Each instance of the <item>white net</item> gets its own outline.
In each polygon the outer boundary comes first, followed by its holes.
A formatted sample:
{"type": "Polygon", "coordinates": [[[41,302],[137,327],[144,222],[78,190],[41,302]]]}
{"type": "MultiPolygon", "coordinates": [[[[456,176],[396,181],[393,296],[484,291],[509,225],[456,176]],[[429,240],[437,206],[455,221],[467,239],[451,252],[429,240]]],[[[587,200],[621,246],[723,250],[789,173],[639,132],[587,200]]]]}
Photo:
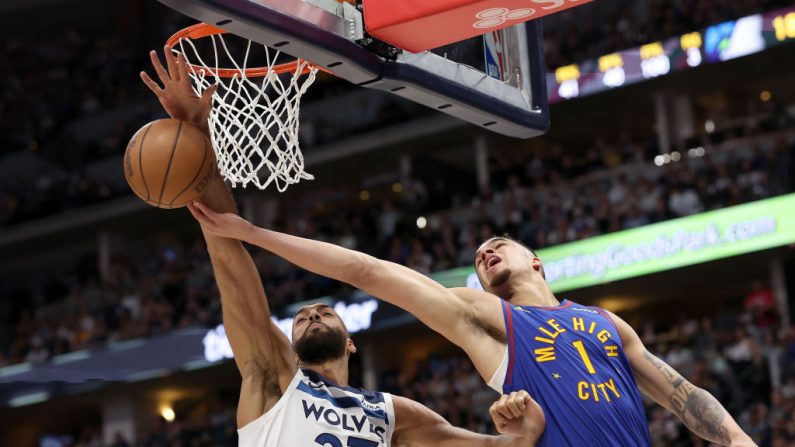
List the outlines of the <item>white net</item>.
{"type": "Polygon", "coordinates": [[[264,46],[265,52],[264,60],[251,65],[269,68],[264,76],[249,77],[245,73],[253,45],[260,46],[248,40],[243,57],[234,58],[222,35],[210,35],[214,65],[207,64],[191,39],[183,37],[173,51],[184,54],[188,63],[206,69],[190,71],[194,90],[199,96],[207,88],[214,84],[218,85],[209,119],[209,128],[221,175],[234,186],[241,185],[245,187],[250,183],[261,189],[265,189],[273,182],[280,193],[301,180],[312,180],[313,176],[304,171],[304,159],[299,146],[299,115],[301,98],[315,79],[318,69],[303,60],[298,60],[296,70],[280,75],[273,71],[280,52],[264,46]],[[219,59],[230,61],[236,74],[227,78],[218,76],[219,59]]]}

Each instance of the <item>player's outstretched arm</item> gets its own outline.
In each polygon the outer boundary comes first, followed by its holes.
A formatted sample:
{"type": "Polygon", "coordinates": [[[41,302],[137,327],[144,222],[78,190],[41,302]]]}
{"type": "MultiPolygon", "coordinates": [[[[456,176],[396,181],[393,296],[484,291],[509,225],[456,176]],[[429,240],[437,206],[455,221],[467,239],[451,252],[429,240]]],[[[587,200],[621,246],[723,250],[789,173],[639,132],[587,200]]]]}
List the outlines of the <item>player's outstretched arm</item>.
{"type": "MultiPolygon", "coordinates": [[[[226,334],[242,377],[241,398],[238,407],[238,427],[242,426],[262,415],[278,400],[297,369],[297,360],[290,344],[285,335],[272,323],[264,290],[257,271],[249,254],[239,241],[219,237],[206,231],[202,227],[220,293],[226,334]]],[[[164,48],[167,69],[163,67],[155,50],[150,53],[151,62],[163,87],[141,71],[141,79],[157,97],[168,114],[173,118],[186,121],[208,132],[207,118],[210,112],[215,85],[206,89],[200,98],[192,89],[183,56],[176,58],[169,48],[164,48]]],[[[230,192],[216,172],[203,198],[207,205],[218,212],[235,213],[236,207],[230,192]]]]}
{"type": "Polygon", "coordinates": [[[482,292],[460,293],[448,289],[424,275],[402,266],[332,244],[307,239],[259,228],[233,214],[215,213],[198,202],[191,205],[206,231],[220,236],[238,239],[260,247],[314,273],[344,282],[400,307],[411,313],[432,329],[444,336],[467,352],[481,375],[488,380],[497,368],[505,352],[505,332],[500,300],[495,296],[482,292]],[[476,293],[483,296],[472,297],[476,293]]]}
{"type": "MultiPolygon", "coordinates": [[[[259,417],[277,402],[289,384],[297,369],[297,359],[288,339],[271,320],[266,295],[258,273],[251,257],[240,241],[216,236],[202,226],[221,298],[224,327],[235,357],[235,361],[242,376],[241,399],[238,408],[238,427],[243,426],[259,417]]],[[[224,212],[235,212],[236,208],[230,192],[217,174],[203,197],[207,205],[224,212]]]]}
{"type": "Polygon", "coordinates": [[[622,319],[610,313],[619,330],[625,352],[628,358],[640,389],[659,404],[671,411],[694,433],[707,440],[721,445],[735,447],[744,447],[757,446],[742,430],[718,400],[707,391],[697,387],[684,378],[670,366],[649,352],[645,347],[636,332],[622,319]]]}
{"type": "Polygon", "coordinates": [[[483,435],[453,426],[438,414],[417,402],[393,395],[396,418],[396,425],[391,445],[398,447],[533,447],[545,428],[545,420],[541,408],[525,392],[525,395],[512,394],[503,396],[490,408],[493,418],[496,412],[495,424],[503,435],[497,436],[483,435]]]}

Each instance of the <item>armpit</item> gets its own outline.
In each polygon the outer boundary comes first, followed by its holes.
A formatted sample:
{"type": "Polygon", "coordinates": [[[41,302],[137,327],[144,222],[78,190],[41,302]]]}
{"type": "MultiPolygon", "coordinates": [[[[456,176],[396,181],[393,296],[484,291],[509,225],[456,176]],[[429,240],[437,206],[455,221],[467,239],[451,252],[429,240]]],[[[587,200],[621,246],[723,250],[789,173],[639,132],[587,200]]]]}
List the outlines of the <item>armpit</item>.
{"type": "MultiPolygon", "coordinates": [[[[467,303],[468,310],[462,311],[461,317],[466,321],[467,325],[500,343],[507,344],[507,336],[504,330],[491,323],[481,316],[476,310],[479,306],[476,304],[476,300],[480,300],[480,306],[485,305],[483,294],[500,302],[499,298],[490,294],[465,288],[457,288],[452,289],[458,298],[467,303]]],[[[503,309],[499,309],[500,315],[503,309]]]]}
{"type": "Polygon", "coordinates": [[[463,316],[467,322],[467,324],[476,330],[488,336],[498,342],[503,344],[507,343],[507,337],[504,331],[480,318],[472,312],[465,312],[463,316]]]}

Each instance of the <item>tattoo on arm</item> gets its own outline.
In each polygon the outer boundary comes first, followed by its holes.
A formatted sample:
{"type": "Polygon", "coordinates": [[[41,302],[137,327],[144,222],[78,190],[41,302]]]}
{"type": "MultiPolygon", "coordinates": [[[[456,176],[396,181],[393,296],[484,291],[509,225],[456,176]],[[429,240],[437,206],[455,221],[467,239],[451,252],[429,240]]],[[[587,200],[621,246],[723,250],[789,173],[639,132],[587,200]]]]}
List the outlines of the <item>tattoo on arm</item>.
{"type": "Polygon", "coordinates": [[[664,376],[666,380],[673,388],[673,392],[667,396],[673,412],[695,433],[712,441],[727,445],[730,441],[728,432],[723,422],[727,414],[722,405],[711,395],[707,391],[696,387],[686,380],[671,367],[650,353],[645,351],[644,356],[664,376]]]}

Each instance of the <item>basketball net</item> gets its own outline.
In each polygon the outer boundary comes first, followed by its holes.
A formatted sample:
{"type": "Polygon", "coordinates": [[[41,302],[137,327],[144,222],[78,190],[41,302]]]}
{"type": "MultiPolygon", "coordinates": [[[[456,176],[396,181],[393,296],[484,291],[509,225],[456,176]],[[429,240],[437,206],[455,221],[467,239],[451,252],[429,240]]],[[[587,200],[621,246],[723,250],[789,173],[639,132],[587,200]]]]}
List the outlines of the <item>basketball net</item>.
{"type": "Polygon", "coordinates": [[[249,39],[242,60],[237,60],[230,52],[222,30],[201,24],[176,33],[169,41],[173,52],[184,54],[195,93],[201,96],[202,92],[213,84],[218,84],[208,122],[212,144],[215,150],[220,174],[235,187],[241,185],[245,188],[250,182],[263,191],[273,182],[280,193],[284,192],[290,185],[315,178],[304,170],[304,159],[299,146],[299,115],[301,98],[315,79],[319,68],[303,59],[287,64],[276,65],[280,52],[265,46],[265,61],[257,61],[258,68],[249,68],[249,54],[254,44],[249,39]],[[203,60],[192,40],[198,37],[210,37],[214,56],[212,65],[203,60]],[[219,56],[233,63],[233,68],[218,68],[219,56]],[[205,27],[201,35],[191,34],[189,29],[201,26],[205,27]]]}

